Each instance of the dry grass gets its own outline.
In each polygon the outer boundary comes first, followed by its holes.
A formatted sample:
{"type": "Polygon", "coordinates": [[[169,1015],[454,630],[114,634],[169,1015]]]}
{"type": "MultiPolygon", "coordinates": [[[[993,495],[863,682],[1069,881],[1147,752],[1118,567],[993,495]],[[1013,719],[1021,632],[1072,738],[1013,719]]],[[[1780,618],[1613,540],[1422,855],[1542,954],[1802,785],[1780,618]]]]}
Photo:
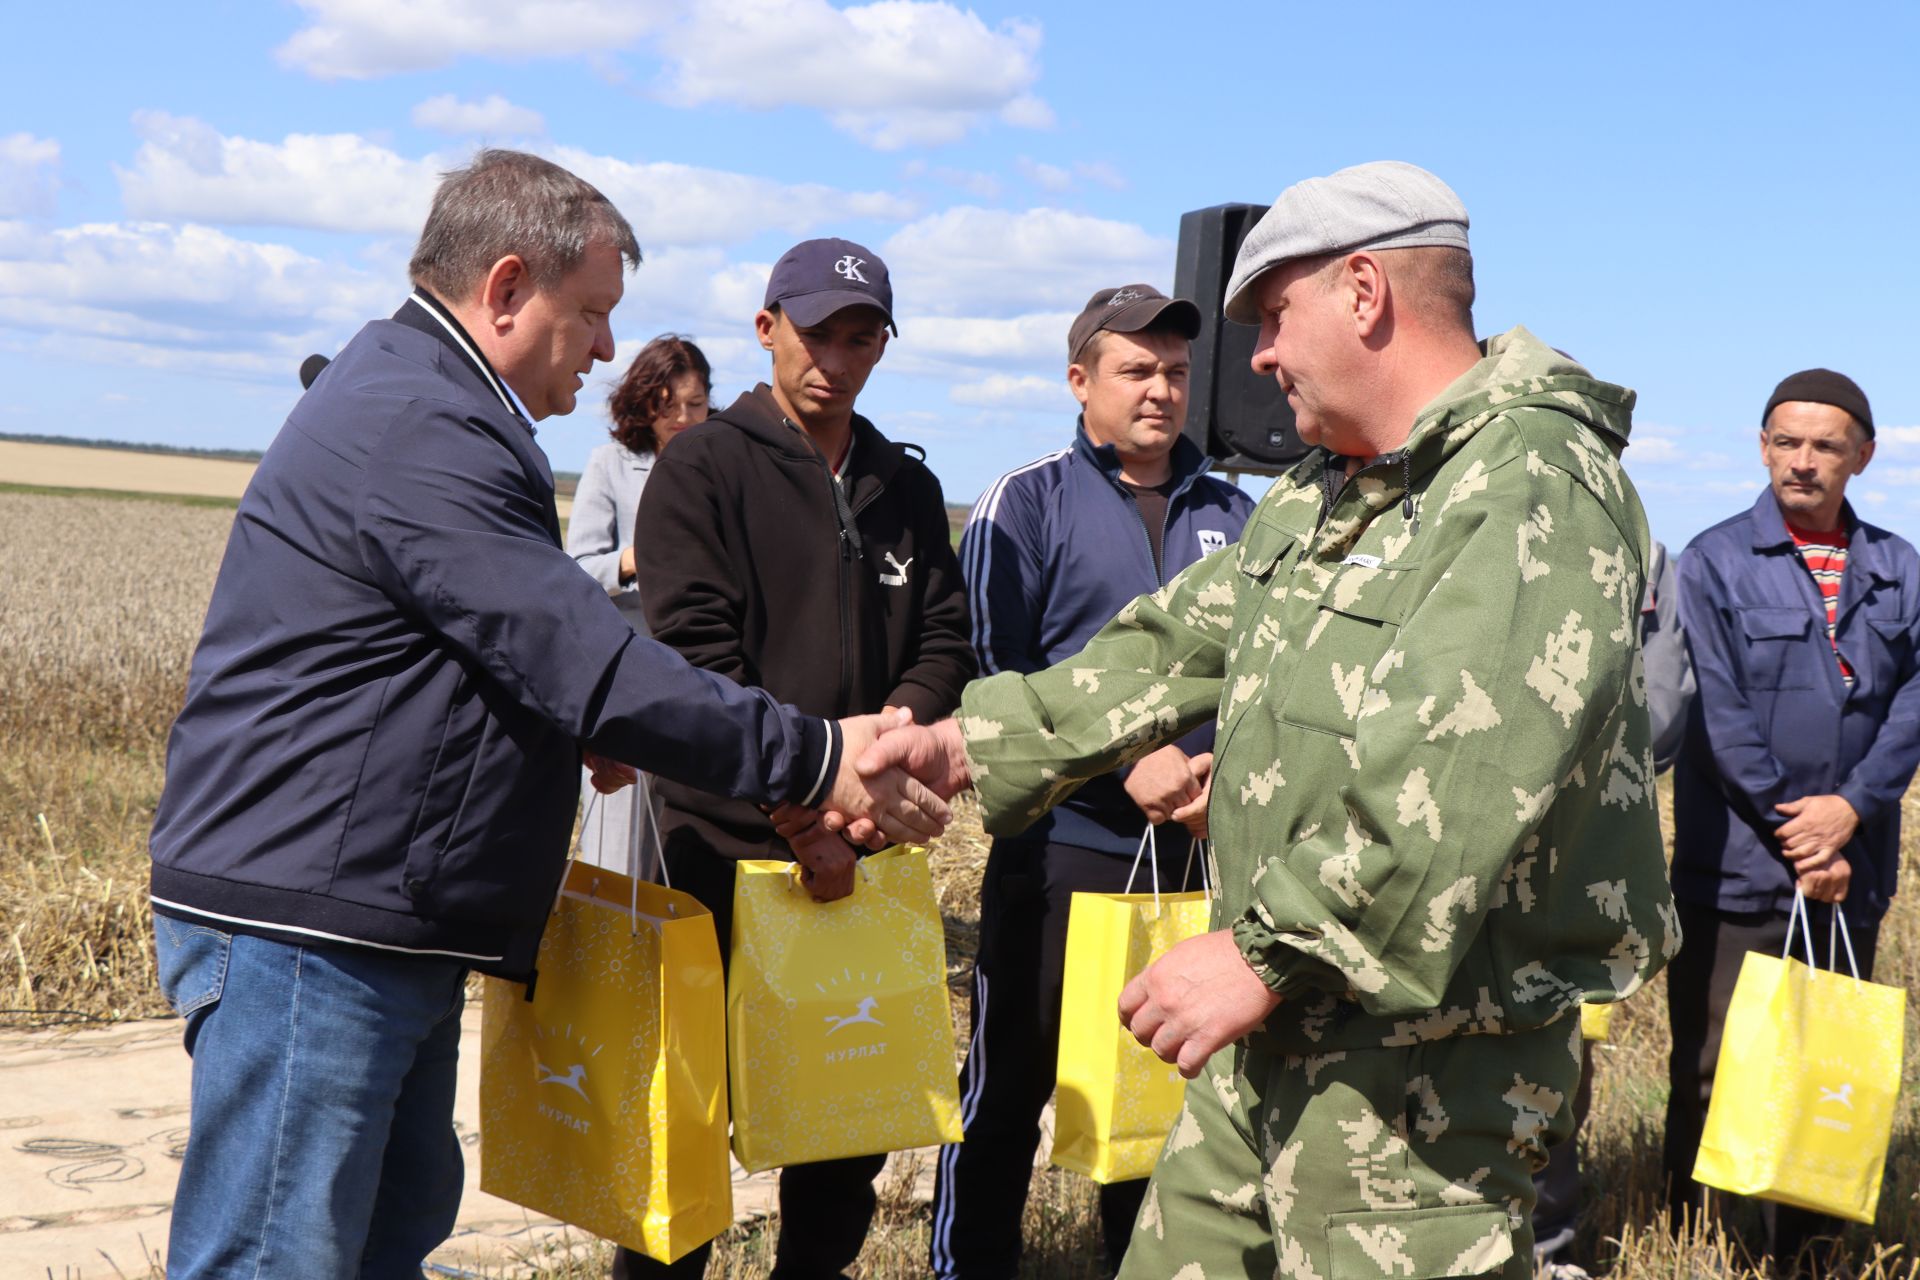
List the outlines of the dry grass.
{"type": "MultiPolygon", "coordinates": [[[[177,707],[231,512],[157,502],[0,492],[0,542],[10,554],[0,591],[0,998],[8,1021],[144,1016],[165,1012],[154,989],[145,892],[145,839],[160,788],[165,731],[177,707]]],[[[1739,1237],[1669,1233],[1655,1210],[1667,1043],[1664,981],[1657,981],[1616,1015],[1615,1042],[1600,1052],[1593,1114],[1582,1137],[1590,1197],[1580,1247],[1588,1261],[1624,1280],[1747,1275],[1739,1237]]],[[[1907,1246],[1920,1238],[1920,1071],[1911,1052],[1877,1225],[1849,1229],[1853,1275],[1920,1280],[1907,1246]]],[[[1098,1233],[1092,1186],[1073,1175],[1051,1172],[1037,1178],[1027,1217],[1028,1277],[1091,1277],[1098,1233]]],[[[972,808],[962,808],[962,820],[932,851],[937,889],[946,921],[956,1008],[976,938],[979,878],[987,849],[972,808]]],[[[905,1176],[888,1189],[857,1275],[888,1278],[925,1275],[927,1216],[905,1176]]],[[[1906,894],[1883,925],[1878,978],[1912,991],[1920,978],[1920,807],[1909,801],[1906,894]]],[[[774,1224],[761,1222],[728,1234],[709,1275],[754,1280],[767,1274],[774,1224]]],[[[604,1276],[605,1252],[590,1249],[586,1260],[532,1259],[498,1274],[550,1278],[604,1276]]],[[[1920,1011],[1910,1011],[1908,1044],[1920,1044],[1920,1011]]],[[[1734,1215],[1735,1230],[1750,1229],[1750,1216],[1734,1215]]]]}

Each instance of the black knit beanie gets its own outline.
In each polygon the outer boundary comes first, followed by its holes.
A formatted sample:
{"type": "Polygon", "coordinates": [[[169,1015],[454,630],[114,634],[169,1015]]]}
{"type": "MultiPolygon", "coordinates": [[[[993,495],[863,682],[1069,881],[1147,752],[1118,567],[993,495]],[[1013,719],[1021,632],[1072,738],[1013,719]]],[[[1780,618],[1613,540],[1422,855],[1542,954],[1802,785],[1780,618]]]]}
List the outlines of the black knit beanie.
{"type": "Polygon", "coordinates": [[[1861,424],[1870,439],[1874,438],[1875,430],[1868,399],[1859,386],[1845,375],[1823,368],[1814,368],[1790,375],[1779,383],[1768,400],[1762,416],[1763,430],[1773,409],[1781,403],[1792,401],[1820,403],[1842,408],[1861,424]]]}

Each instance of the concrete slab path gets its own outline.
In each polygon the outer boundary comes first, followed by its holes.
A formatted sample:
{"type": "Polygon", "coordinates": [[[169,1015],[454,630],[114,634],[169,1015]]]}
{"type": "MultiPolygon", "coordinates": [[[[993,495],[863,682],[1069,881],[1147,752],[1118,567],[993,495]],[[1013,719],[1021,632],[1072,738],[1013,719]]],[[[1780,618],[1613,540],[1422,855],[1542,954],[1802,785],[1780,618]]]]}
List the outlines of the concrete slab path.
{"type": "MultiPolygon", "coordinates": [[[[84,1280],[160,1276],[175,1185],[187,1134],[190,1061],[180,1045],[181,1023],[175,1018],[71,1029],[0,1030],[0,1276],[84,1280]]],[[[466,1186],[455,1235],[432,1258],[440,1275],[481,1268],[488,1277],[511,1277],[532,1270],[515,1262],[587,1245],[582,1233],[478,1190],[478,1080],[480,1004],[472,1000],[464,1016],[455,1124],[468,1150],[466,1186]]],[[[774,1202],[773,1174],[750,1175],[735,1165],[734,1207],[737,1221],[766,1215],[774,1202]]],[[[921,1156],[921,1196],[931,1197],[931,1150],[921,1156]]]]}

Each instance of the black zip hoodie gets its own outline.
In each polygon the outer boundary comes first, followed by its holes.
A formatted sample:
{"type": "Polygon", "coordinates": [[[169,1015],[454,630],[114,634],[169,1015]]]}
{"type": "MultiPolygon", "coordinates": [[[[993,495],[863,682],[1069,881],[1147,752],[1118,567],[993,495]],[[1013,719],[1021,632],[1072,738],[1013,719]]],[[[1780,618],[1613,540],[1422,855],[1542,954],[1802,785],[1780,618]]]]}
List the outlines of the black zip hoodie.
{"type": "MultiPolygon", "coordinates": [[[[805,433],[786,419],[763,383],[715,416],[685,432],[660,454],[641,499],[636,529],[637,583],[655,637],[697,665],[767,691],[805,711],[835,718],[904,704],[923,725],[951,714],[975,669],[964,589],[939,483],[911,448],[889,441],[864,418],[854,415],[852,452],[840,482],[805,433]]],[[[662,781],[666,848],[698,848],[730,858],[790,856],[756,806],[662,781]]]]}

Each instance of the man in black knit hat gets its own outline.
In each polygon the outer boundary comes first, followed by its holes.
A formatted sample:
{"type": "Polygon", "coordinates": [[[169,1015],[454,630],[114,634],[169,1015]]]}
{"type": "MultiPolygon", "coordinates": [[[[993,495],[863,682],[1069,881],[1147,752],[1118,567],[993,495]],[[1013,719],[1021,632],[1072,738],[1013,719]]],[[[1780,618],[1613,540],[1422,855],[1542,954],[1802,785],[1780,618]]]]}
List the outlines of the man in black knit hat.
{"type": "MultiPolygon", "coordinates": [[[[1727,1007],[1746,951],[1783,952],[1796,888],[1807,896],[1815,935],[1825,938],[1835,911],[1848,928],[1863,979],[1871,974],[1878,928],[1894,892],[1898,867],[1901,799],[1920,762],[1920,559],[1908,541],[1857,518],[1844,491],[1874,457],[1874,425],[1867,397],[1850,378],[1816,368],[1783,379],[1763,409],[1760,446],[1771,482],[1750,509],[1699,534],[1679,560],[1679,604],[1699,688],[1675,773],[1675,845],[1671,878],[1685,942],[1668,972],[1673,1045],[1664,1162],[1672,1208],[1697,1214],[1703,1202],[1691,1172],[1711,1094],[1727,1007]]],[[[1821,1272],[1820,1258],[1801,1258],[1806,1245],[1839,1229],[1833,1218],[1765,1203],[1766,1248],[1780,1276],[1803,1264],[1821,1272]]]]}

